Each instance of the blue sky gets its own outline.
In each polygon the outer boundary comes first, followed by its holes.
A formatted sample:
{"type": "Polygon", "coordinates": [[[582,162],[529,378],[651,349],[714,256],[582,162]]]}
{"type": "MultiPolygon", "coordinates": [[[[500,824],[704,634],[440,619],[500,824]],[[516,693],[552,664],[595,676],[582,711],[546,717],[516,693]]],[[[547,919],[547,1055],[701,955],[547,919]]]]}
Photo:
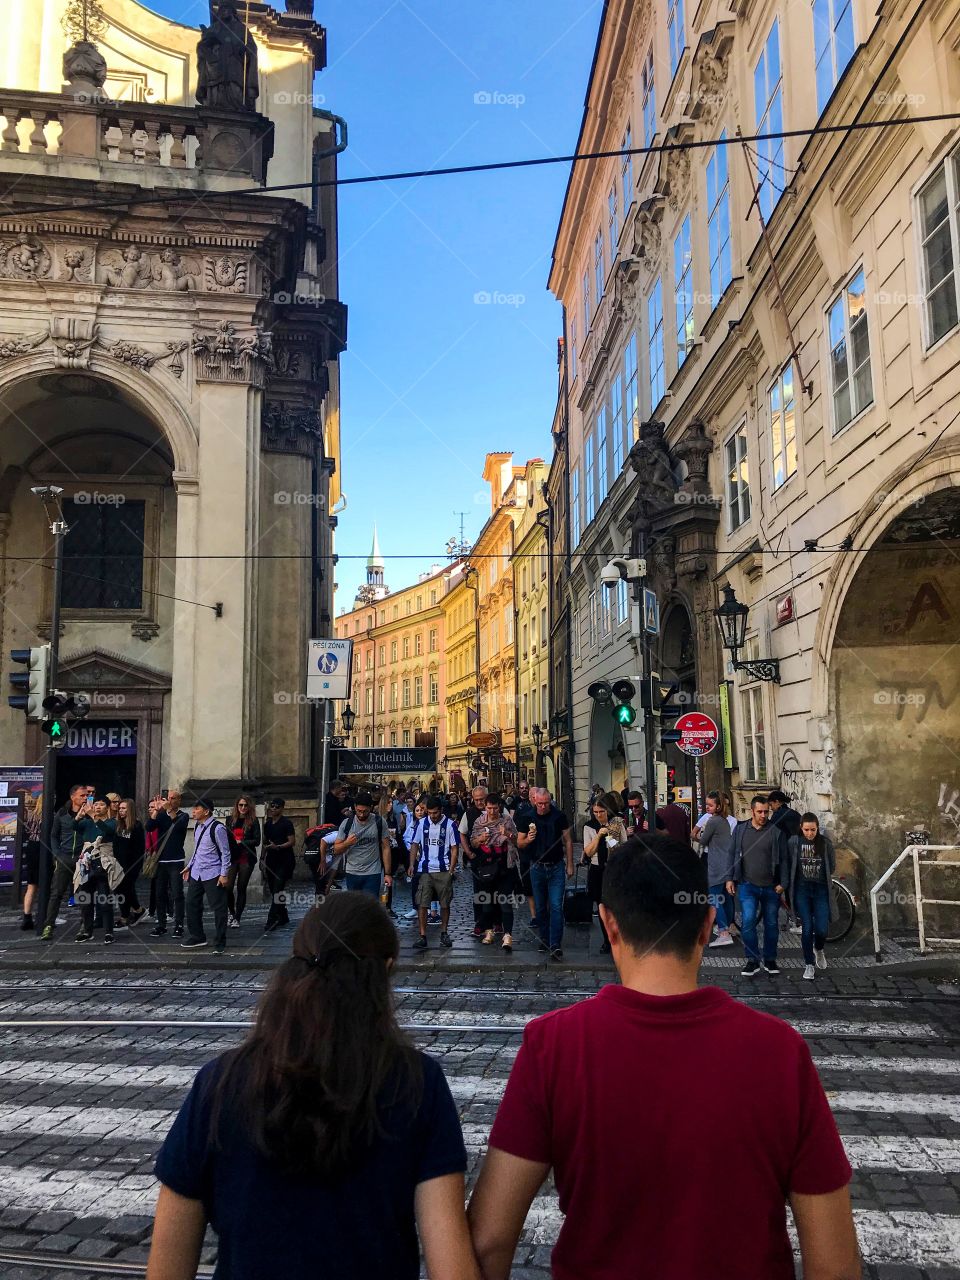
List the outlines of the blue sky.
{"type": "MultiPolygon", "coordinates": [[[[548,454],[556,388],[556,341],[561,331],[560,309],[545,287],[568,168],[559,164],[514,172],[458,176],[345,188],[340,193],[341,294],[349,309],[349,344],[342,366],[343,485],[349,503],[338,524],[338,608],[352,601],[376,520],[392,589],[405,586],[442,554],[464,511],[467,540],[477,533],[490,510],[481,472],[487,450],[513,450],[516,462],[548,454]]],[[[441,0],[317,0],[317,18],[327,27],[329,66],[315,81],[325,106],[348,119],[350,146],[341,161],[341,176],[570,153],[574,148],[601,9],[600,0],[494,0],[471,5],[441,0]]],[[[206,22],[206,0],[150,0],[150,7],[186,23],[206,22]]]]}

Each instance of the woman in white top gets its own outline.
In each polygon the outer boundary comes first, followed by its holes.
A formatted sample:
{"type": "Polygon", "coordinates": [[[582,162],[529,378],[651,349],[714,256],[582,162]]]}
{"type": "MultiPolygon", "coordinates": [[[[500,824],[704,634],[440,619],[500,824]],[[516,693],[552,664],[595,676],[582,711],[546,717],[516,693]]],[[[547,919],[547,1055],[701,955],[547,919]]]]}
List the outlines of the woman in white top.
{"type": "MultiPolygon", "coordinates": [[[[602,896],[603,873],[608,859],[628,838],[626,828],[618,813],[617,798],[609,793],[597,798],[592,807],[592,819],[583,827],[583,864],[588,867],[587,887],[592,902],[599,904],[602,896]]],[[[601,951],[608,954],[611,950],[602,918],[598,916],[603,940],[601,951]]]]}

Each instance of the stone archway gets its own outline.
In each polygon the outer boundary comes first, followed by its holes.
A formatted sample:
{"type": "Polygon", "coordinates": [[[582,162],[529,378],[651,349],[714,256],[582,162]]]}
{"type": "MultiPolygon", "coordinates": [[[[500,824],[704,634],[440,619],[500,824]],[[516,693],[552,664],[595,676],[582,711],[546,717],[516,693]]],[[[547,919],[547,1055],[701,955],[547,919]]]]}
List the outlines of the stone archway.
{"type": "Polygon", "coordinates": [[[589,787],[598,782],[605,791],[619,791],[627,785],[628,775],[626,751],[622,729],[615,721],[610,706],[593,705],[590,730],[590,764],[589,787]]]}
{"type": "Polygon", "coordinates": [[[840,607],[829,663],[829,701],[833,710],[834,748],[831,779],[835,825],[839,839],[859,857],[868,881],[874,880],[904,846],[905,832],[925,828],[932,843],[960,844],[960,664],[955,647],[960,626],[960,486],[942,489],[899,511],[861,559],[840,607]]]}

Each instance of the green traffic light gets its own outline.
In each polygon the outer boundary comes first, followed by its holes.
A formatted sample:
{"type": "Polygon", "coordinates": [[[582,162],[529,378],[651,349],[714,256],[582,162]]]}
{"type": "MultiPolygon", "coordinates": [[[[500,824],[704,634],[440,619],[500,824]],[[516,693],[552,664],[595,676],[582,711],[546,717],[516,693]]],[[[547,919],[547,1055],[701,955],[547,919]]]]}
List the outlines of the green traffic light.
{"type": "Polygon", "coordinates": [[[55,720],[51,724],[51,728],[50,732],[52,738],[57,738],[62,737],[63,730],[62,727],[62,722],[55,720]]]}
{"type": "Polygon", "coordinates": [[[630,726],[636,721],[636,710],[629,704],[621,704],[615,710],[615,717],[618,724],[625,726],[630,726]]]}

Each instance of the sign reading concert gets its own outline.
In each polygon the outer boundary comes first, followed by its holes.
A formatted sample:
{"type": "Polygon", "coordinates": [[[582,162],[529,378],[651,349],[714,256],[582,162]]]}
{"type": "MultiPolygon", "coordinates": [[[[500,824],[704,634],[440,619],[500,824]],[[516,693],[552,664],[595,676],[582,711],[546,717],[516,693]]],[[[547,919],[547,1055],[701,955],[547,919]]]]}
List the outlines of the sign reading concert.
{"type": "Polygon", "coordinates": [[[679,750],[689,756],[698,757],[708,754],[717,746],[719,739],[719,730],[717,725],[710,717],[698,712],[692,712],[680,717],[675,726],[680,735],[676,744],[679,750]]]}

